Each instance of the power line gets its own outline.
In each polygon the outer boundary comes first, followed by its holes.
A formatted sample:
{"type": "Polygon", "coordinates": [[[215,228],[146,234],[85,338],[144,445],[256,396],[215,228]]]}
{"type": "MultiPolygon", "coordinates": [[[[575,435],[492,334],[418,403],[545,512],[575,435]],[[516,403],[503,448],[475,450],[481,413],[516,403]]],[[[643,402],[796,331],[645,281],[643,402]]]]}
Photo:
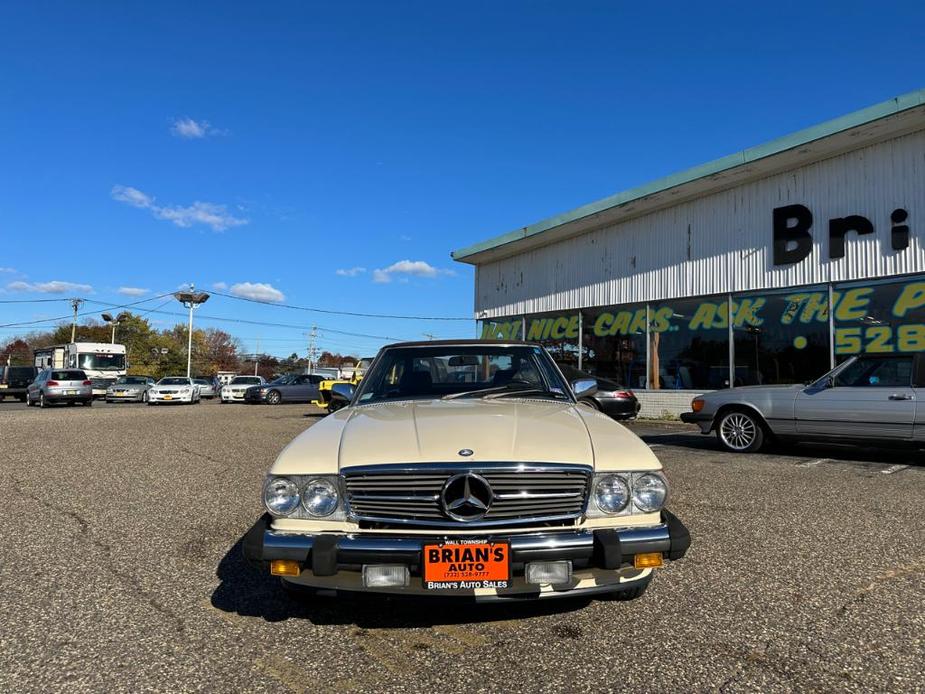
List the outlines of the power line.
{"type": "MultiPolygon", "coordinates": [[[[88,299],[80,299],[86,302],[104,306],[107,307],[98,311],[92,311],[80,313],[79,316],[87,316],[99,314],[113,308],[127,308],[173,295],[169,292],[160,295],[151,297],[134,302],[123,304],[114,304],[88,299]]],[[[30,321],[2,324],[0,328],[31,326],[46,323],[55,323],[60,321],[72,319],[73,315],[68,313],[68,315],[51,318],[46,318],[30,321]]],[[[76,299],[64,299],[64,301],[72,302],[76,299]]]]}
{"type": "Polygon", "coordinates": [[[49,298],[47,299],[28,299],[6,300],[0,300],[0,304],[14,304],[37,303],[60,302],[69,302],[71,299],[63,298],[49,298]]]}
{"type": "Polygon", "coordinates": [[[356,317],[404,320],[456,321],[472,321],[472,317],[448,317],[395,315],[355,312],[324,309],[313,307],[306,307],[260,299],[239,296],[212,290],[212,294],[236,300],[291,309],[318,313],[356,317]]]}

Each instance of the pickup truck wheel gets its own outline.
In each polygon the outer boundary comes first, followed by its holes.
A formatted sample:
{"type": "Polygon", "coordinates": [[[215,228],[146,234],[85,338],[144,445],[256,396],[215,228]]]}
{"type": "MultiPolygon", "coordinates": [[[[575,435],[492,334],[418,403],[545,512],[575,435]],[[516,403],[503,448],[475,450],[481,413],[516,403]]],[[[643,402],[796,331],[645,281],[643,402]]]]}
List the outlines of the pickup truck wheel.
{"type": "Polygon", "coordinates": [[[266,399],[267,404],[273,405],[277,405],[281,403],[281,394],[277,390],[272,390],[267,394],[266,399]]]}
{"type": "Polygon", "coordinates": [[[731,410],[722,415],[716,428],[717,439],[727,451],[741,453],[757,452],[764,444],[765,440],[764,424],[757,415],[743,410],[731,410]]]}

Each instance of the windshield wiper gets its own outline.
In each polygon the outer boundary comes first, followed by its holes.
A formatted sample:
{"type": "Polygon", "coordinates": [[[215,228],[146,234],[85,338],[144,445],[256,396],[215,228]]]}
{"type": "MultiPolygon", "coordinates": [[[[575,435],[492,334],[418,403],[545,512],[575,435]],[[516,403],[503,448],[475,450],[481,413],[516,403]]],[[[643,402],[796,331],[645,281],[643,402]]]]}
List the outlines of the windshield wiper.
{"type": "Polygon", "coordinates": [[[486,399],[492,399],[518,393],[545,393],[550,392],[536,387],[532,382],[515,380],[503,385],[454,393],[442,396],[441,400],[449,400],[466,397],[482,397],[486,399]]]}

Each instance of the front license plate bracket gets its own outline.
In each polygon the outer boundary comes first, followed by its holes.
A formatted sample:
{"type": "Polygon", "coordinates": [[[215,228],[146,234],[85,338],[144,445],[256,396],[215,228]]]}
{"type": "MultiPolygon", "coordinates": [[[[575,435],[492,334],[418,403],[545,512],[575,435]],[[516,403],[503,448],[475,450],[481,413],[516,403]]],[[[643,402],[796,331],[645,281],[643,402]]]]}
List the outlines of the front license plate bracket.
{"type": "Polygon", "coordinates": [[[423,585],[427,590],[463,590],[508,588],[510,584],[510,546],[509,542],[459,541],[447,541],[424,545],[422,561],[423,585]]]}

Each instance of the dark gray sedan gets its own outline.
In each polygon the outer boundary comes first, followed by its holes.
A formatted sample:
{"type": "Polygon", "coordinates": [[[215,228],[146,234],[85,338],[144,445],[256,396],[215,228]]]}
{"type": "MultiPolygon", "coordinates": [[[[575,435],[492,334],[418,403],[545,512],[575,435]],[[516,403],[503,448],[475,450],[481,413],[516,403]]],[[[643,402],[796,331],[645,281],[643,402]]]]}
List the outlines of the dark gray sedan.
{"type": "Polygon", "coordinates": [[[326,378],[320,374],[288,374],[276,379],[270,383],[248,388],[244,396],[245,401],[249,403],[264,403],[274,405],[286,402],[293,403],[306,403],[316,400],[320,397],[318,384],[326,378]]]}
{"type": "Polygon", "coordinates": [[[694,398],[691,412],[681,414],[682,421],[699,424],[702,434],[715,433],[720,444],[728,450],[736,452],[754,452],[771,439],[866,444],[882,442],[925,445],[925,408],[915,408],[918,397],[925,397],[925,353],[891,355],[866,354],[852,357],[811,384],[742,387],[710,392],[694,398]]]}

